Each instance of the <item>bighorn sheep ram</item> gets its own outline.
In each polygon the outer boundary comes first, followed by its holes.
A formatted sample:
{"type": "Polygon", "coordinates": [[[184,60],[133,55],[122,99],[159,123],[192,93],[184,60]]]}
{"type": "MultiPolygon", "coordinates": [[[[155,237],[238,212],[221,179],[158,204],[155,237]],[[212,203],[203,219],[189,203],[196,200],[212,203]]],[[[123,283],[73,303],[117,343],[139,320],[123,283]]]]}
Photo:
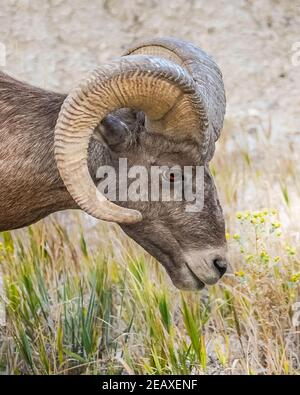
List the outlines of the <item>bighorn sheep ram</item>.
{"type": "Polygon", "coordinates": [[[182,289],[201,289],[206,284],[215,284],[227,269],[224,219],[209,165],[222,127],[225,110],[225,96],[221,73],[214,61],[201,50],[189,43],[170,38],[152,40],[135,46],[123,56],[97,68],[67,96],[39,89],[15,80],[0,71],[0,231],[24,227],[54,212],[62,210],[79,208],[97,218],[118,223],[126,233],[162,263],[176,286],[182,289]],[[143,165],[149,169],[153,165],[204,166],[204,205],[201,211],[195,213],[186,211],[186,201],[109,201],[95,187],[97,168],[105,163],[117,168],[118,158],[127,158],[129,165],[143,165]]]}

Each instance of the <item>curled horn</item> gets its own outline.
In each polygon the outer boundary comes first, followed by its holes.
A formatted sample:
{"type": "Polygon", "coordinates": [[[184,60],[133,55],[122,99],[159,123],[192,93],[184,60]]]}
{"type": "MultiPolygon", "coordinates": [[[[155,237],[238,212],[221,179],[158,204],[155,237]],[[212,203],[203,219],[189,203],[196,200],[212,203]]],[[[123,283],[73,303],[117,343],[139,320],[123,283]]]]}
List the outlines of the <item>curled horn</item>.
{"type": "Polygon", "coordinates": [[[174,140],[190,139],[198,143],[203,153],[207,154],[212,137],[216,138],[221,126],[225,103],[224,94],[215,79],[223,86],[219,70],[215,64],[201,51],[189,44],[170,39],[163,39],[129,50],[128,55],[97,68],[75,89],[68,95],[61,109],[55,129],[55,157],[60,174],[69,192],[81,209],[98,219],[128,224],[140,221],[143,217],[139,211],[123,208],[107,200],[97,189],[90,176],[87,164],[87,153],[89,141],[97,125],[110,113],[121,108],[137,108],[146,114],[147,131],[162,134],[174,140]],[[212,104],[213,97],[223,103],[221,110],[212,104]],[[202,72],[196,71],[200,64],[202,72]],[[209,72],[209,66],[214,69],[209,72]],[[207,73],[204,77],[204,68],[207,73]]]}
{"type": "Polygon", "coordinates": [[[221,130],[223,126],[225,112],[226,102],[224,86],[221,71],[215,62],[202,50],[188,42],[172,38],[159,38],[146,41],[133,46],[126,51],[125,55],[133,55],[140,54],[160,57],[173,62],[179,65],[187,71],[195,81],[202,106],[195,115],[202,119],[200,123],[203,128],[199,128],[199,121],[190,125],[185,117],[190,115],[185,113],[183,108],[183,113],[179,115],[178,119],[180,120],[170,132],[173,136],[175,134],[180,135],[180,131],[186,132],[182,135],[182,139],[188,139],[192,133],[195,140],[199,142],[202,155],[205,160],[210,160],[214,152],[214,143],[219,138],[221,130]]]}

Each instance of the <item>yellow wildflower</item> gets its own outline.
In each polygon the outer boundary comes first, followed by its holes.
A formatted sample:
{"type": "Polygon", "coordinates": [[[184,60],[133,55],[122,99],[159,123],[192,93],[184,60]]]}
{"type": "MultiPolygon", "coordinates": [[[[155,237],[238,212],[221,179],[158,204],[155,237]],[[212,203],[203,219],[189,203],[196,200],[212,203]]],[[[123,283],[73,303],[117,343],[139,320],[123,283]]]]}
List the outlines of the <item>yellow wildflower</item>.
{"type": "Polygon", "coordinates": [[[290,255],[292,256],[296,254],[296,249],[294,247],[290,246],[286,246],[286,250],[289,256],[290,255]]]}
{"type": "Polygon", "coordinates": [[[236,271],[235,274],[235,276],[240,277],[244,277],[245,276],[245,272],[241,270],[240,271],[236,271]]]}
{"type": "Polygon", "coordinates": [[[276,229],[280,228],[281,227],[281,223],[279,222],[272,222],[272,226],[276,229]]]}
{"type": "Polygon", "coordinates": [[[237,212],[236,216],[238,220],[239,219],[242,219],[243,217],[243,216],[242,212],[237,212]]]}
{"type": "Polygon", "coordinates": [[[245,210],[244,217],[245,219],[249,219],[251,216],[251,214],[249,210],[247,210],[246,212],[245,210]]]}
{"type": "Polygon", "coordinates": [[[300,272],[298,273],[292,274],[290,278],[290,281],[294,283],[298,282],[300,279],[300,272]]]}

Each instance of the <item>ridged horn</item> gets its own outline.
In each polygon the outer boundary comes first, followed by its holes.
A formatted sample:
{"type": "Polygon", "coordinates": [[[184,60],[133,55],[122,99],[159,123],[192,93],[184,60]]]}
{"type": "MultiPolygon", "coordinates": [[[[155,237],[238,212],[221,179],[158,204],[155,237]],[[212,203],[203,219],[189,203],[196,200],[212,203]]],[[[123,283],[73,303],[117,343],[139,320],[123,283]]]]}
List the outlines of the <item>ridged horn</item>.
{"type": "Polygon", "coordinates": [[[111,62],[98,68],[74,90],[69,94],[62,106],[55,129],[55,157],[60,174],[69,192],[81,209],[99,219],[121,223],[132,223],[140,221],[142,217],[140,212],[121,207],[107,200],[97,189],[89,173],[87,162],[87,153],[89,141],[97,125],[110,113],[121,108],[137,108],[146,114],[149,125],[153,132],[167,133],[175,139],[182,138],[178,135],[184,133],[187,138],[195,139],[195,130],[199,131],[196,137],[200,142],[204,139],[207,126],[206,108],[198,87],[190,73],[184,68],[178,64],[165,58],[145,55],[130,55],[111,62]],[[183,125],[182,121],[182,113],[187,117],[183,125]],[[183,126],[184,130],[177,129],[179,124],[183,126]]]}
{"type": "MultiPolygon", "coordinates": [[[[188,42],[172,38],[158,38],[142,42],[135,45],[127,50],[124,55],[132,55],[141,54],[151,56],[155,56],[169,60],[179,65],[187,71],[194,80],[198,88],[198,93],[201,99],[202,105],[202,109],[196,114],[200,119],[198,123],[194,121],[191,126],[187,122],[185,114],[177,114],[176,123],[172,123],[172,128],[170,128],[170,135],[175,135],[183,139],[190,138],[191,134],[194,134],[194,139],[200,142],[200,148],[202,155],[205,160],[210,160],[214,152],[214,143],[219,137],[223,124],[225,112],[226,102],[224,86],[221,71],[215,62],[202,50],[188,42]],[[198,126],[203,125],[203,129],[198,126]]],[[[168,128],[164,131],[168,134],[168,128]]]]}

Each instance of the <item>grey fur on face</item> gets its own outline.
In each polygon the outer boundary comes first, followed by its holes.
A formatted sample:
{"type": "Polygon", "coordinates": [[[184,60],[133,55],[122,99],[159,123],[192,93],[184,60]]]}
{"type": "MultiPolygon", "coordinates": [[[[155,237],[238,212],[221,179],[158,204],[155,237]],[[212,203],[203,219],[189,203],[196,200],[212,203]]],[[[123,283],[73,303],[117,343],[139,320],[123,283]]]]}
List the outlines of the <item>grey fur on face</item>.
{"type": "Polygon", "coordinates": [[[182,289],[200,289],[205,283],[212,284],[220,278],[220,272],[214,260],[226,266],[226,253],[225,224],[214,181],[209,169],[208,163],[201,162],[199,152],[195,144],[184,142],[176,143],[169,140],[164,136],[152,135],[145,130],[143,113],[124,109],[113,114],[113,118],[109,118],[104,123],[108,130],[102,125],[101,129],[104,136],[108,133],[111,145],[107,142],[103,149],[107,158],[106,163],[115,167],[116,172],[120,171],[118,165],[118,158],[127,158],[129,166],[141,165],[147,167],[149,172],[152,165],[166,165],[170,167],[174,164],[184,166],[204,165],[204,207],[200,212],[190,213],[186,211],[187,201],[155,202],[151,201],[141,202],[116,202],[128,208],[138,209],[143,214],[143,220],[137,224],[127,225],[120,225],[124,231],[147,251],[163,264],[176,286],[182,289]],[[120,133],[121,124],[125,124],[126,133],[120,133]],[[195,275],[190,276],[189,270],[195,275]],[[116,142],[119,135],[119,144],[116,142]]]}

